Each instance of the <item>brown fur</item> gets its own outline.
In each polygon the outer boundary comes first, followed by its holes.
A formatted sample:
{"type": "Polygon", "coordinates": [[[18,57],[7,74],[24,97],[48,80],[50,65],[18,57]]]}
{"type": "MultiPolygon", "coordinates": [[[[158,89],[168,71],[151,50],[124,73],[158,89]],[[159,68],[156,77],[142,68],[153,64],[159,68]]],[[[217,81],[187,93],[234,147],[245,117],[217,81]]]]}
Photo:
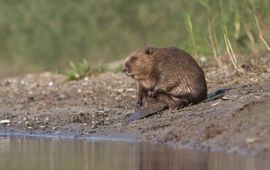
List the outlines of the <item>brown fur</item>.
{"type": "Polygon", "coordinates": [[[191,104],[195,104],[205,99],[207,95],[207,87],[205,78],[204,73],[200,67],[192,57],[188,54],[180,49],[173,47],[164,48],[144,47],[146,48],[141,48],[134,51],[129,54],[123,65],[123,71],[126,75],[130,76],[138,82],[138,105],[141,106],[145,97],[149,96],[162,102],[167,104],[169,108],[181,108],[187,105],[191,104]]]}

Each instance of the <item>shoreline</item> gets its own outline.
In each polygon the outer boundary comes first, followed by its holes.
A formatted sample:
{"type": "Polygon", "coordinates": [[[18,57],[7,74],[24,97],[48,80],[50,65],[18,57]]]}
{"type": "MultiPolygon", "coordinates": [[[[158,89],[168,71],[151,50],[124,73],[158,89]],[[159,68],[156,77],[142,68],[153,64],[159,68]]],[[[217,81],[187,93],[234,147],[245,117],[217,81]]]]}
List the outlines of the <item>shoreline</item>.
{"type": "Polygon", "coordinates": [[[9,124],[0,124],[0,136],[2,131],[9,132],[44,133],[62,135],[73,134],[75,138],[80,137],[90,138],[95,136],[112,137],[125,135],[134,137],[132,141],[166,144],[175,148],[188,148],[213,152],[232,153],[249,156],[261,156],[266,157],[270,156],[270,129],[269,125],[270,105],[270,73],[264,71],[258,70],[239,75],[228,68],[216,69],[218,68],[207,68],[206,75],[209,91],[210,92],[223,88],[230,87],[231,89],[226,92],[224,97],[211,101],[204,102],[184,108],[178,111],[173,111],[167,110],[146,118],[132,122],[126,122],[124,118],[129,114],[133,112],[136,99],[136,91],[134,82],[122,74],[105,73],[98,76],[75,81],[66,81],[65,77],[51,73],[30,74],[25,76],[4,79],[0,80],[0,120],[9,120],[9,124]]]}

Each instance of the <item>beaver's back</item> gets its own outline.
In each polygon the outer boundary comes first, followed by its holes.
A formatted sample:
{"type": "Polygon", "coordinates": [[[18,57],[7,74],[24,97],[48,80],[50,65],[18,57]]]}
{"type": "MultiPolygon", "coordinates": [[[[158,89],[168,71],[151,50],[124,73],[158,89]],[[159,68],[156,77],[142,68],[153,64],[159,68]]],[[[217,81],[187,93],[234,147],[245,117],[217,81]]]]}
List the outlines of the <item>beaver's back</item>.
{"type": "Polygon", "coordinates": [[[169,47],[167,48],[161,48],[156,51],[155,55],[157,67],[156,65],[157,72],[159,72],[160,76],[165,77],[167,81],[165,83],[171,84],[173,87],[172,89],[168,89],[170,95],[175,96],[186,96],[189,100],[189,102],[193,103],[197,103],[201,101],[206,98],[207,94],[207,87],[205,78],[203,70],[201,68],[191,56],[185,52],[177,48],[173,47],[169,47]]]}

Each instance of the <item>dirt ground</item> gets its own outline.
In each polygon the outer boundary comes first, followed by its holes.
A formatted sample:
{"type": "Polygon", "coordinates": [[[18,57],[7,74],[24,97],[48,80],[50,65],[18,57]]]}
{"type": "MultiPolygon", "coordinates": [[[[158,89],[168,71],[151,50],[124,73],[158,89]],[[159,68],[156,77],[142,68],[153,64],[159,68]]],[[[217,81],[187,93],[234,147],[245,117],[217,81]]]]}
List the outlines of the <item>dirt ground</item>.
{"type": "Polygon", "coordinates": [[[250,64],[241,65],[246,73],[239,73],[230,67],[223,67],[219,68],[209,65],[204,68],[206,75],[208,84],[209,92],[222,88],[231,88],[223,98],[190,106],[178,111],[173,111],[167,110],[147,118],[132,122],[125,121],[126,116],[134,111],[136,96],[136,90],[134,81],[122,74],[105,73],[98,76],[94,76],[75,81],[67,81],[65,76],[49,73],[31,74],[21,77],[8,78],[0,80],[0,134],[4,132],[50,133],[59,135],[64,134],[72,134],[75,136],[91,136],[95,135],[114,136],[129,135],[135,137],[139,141],[149,141],[155,143],[164,143],[183,148],[202,149],[212,151],[257,155],[270,155],[270,61],[269,56],[263,60],[264,64],[257,66],[250,64]]]}

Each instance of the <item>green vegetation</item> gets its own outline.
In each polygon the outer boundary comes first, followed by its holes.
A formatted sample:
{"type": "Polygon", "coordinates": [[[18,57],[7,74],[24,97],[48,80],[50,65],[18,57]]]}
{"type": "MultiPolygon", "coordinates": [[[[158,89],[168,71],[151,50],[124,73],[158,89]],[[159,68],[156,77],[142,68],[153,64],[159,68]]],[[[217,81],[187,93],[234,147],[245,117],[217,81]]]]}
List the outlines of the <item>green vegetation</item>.
{"type": "Polygon", "coordinates": [[[74,80],[79,79],[92,75],[102,73],[106,71],[107,71],[107,69],[104,65],[98,64],[96,66],[92,66],[92,68],[85,58],[83,61],[78,63],[73,63],[75,62],[69,61],[69,63],[70,67],[65,69],[63,72],[63,74],[67,76],[69,80],[74,80]]]}
{"type": "Polygon", "coordinates": [[[83,78],[90,75],[91,74],[90,70],[90,66],[88,62],[84,59],[81,63],[77,63],[75,64],[71,61],[69,61],[70,68],[65,69],[63,72],[63,74],[65,74],[68,78],[69,80],[73,80],[83,78]]]}
{"type": "Polygon", "coordinates": [[[169,1],[157,0],[150,0],[146,1],[140,0],[30,0],[0,0],[0,65],[2,69],[16,67],[17,72],[59,68],[67,65],[69,61],[80,62],[84,57],[92,64],[105,62],[123,58],[132,49],[147,45],[162,46],[177,46],[197,56],[214,56],[221,66],[220,56],[224,53],[228,53],[233,61],[233,53],[254,53],[269,48],[270,26],[270,0],[173,0],[169,1]]]}

